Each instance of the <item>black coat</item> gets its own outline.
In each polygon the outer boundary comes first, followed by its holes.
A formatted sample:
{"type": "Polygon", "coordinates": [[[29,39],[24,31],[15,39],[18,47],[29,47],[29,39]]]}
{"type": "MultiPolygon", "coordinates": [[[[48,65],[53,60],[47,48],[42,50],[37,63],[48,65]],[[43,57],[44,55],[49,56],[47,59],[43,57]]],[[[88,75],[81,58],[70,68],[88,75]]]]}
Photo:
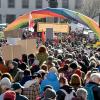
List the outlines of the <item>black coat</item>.
{"type": "MultiPolygon", "coordinates": [[[[64,100],[66,95],[65,94],[65,93],[60,90],[60,89],[64,89],[69,95],[72,91],[73,90],[75,90],[70,86],[66,85],[62,87],[61,87],[57,92],[57,100],[64,100]]],[[[74,95],[74,94],[73,93],[73,95],[74,95]]]]}
{"type": "Polygon", "coordinates": [[[94,86],[93,88],[94,100],[100,100],[100,85],[92,82],[89,83],[94,84],[95,84],[95,88],[94,86]]]}
{"type": "Polygon", "coordinates": [[[16,93],[16,100],[29,100],[27,97],[18,93],[16,93]]]}

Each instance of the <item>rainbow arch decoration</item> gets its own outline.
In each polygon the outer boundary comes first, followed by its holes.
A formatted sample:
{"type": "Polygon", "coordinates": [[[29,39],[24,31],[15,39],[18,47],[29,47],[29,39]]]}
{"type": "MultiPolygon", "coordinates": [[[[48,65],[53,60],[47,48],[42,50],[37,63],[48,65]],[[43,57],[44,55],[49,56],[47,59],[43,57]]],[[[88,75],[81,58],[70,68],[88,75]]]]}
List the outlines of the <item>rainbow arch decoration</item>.
{"type": "Polygon", "coordinates": [[[66,18],[71,20],[76,21],[88,27],[95,33],[96,33],[97,38],[100,39],[100,29],[98,24],[92,19],[85,15],[84,15],[81,13],[67,9],[61,8],[44,8],[46,9],[34,10],[32,11],[21,16],[20,16],[10,24],[9,24],[5,30],[3,31],[9,31],[21,28],[21,27],[27,23],[28,23],[29,19],[29,15],[31,12],[33,20],[39,19],[41,18],[52,17],[56,17],[66,19],[66,18]]]}

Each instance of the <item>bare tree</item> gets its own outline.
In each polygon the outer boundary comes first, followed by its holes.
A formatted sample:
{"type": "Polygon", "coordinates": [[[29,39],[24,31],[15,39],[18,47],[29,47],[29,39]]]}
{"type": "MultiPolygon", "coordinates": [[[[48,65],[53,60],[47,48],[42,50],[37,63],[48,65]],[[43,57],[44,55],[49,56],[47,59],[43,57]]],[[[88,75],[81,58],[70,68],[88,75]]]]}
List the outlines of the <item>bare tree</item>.
{"type": "Polygon", "coordinates": [[[99,15],[100,11],[100,0],[83,0],[83,3],[82,12],[86,15],[92,18],[93,18],[99,15]]]}

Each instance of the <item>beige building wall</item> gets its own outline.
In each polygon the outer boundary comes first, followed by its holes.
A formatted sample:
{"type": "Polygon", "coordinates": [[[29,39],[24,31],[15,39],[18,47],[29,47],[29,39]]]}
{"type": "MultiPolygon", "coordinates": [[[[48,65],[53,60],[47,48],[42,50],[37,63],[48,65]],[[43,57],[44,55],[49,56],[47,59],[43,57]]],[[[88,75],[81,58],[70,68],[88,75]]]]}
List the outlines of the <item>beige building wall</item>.
{"type": "MultiPolygon", "coordinates": [[[[16,15],[16,17],[17,17],[23,14],[36,9],[36,0],[29,0],[29,8],[24,8],[23,10],[22,5],[22,0],[15,0],[15,8],[8,8],[8,0],[0,0],[1,1],[0,14],[2,16],[1,20],[2,18],[2,23],[6,23],[6,15],[9,14],[7,15],[12,14],[16,15]]],[[[69,9],[74,10],[75,8],[75,0],[69,0],[69,9]]],[[[47,8],[48,7],[48,3],[47,0],[42,0],[43,4],[42,8],[47,8]]],[[[62,0],[58,0],[58,7],[61,8],[62,6],[62,0]]]]}

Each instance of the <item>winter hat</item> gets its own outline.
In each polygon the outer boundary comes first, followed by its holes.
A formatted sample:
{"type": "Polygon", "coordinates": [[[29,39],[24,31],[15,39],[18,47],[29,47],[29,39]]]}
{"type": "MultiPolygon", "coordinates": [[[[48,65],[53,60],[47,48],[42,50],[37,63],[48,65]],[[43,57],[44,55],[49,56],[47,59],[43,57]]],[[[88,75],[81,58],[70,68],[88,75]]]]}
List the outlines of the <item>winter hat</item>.
{"type": "Polygon", "coordinates": [[[4,94],[4,99],[2,100],[16,100],[16,93],[14,91],[8,90],[10,91],[6,91],[4,94]]]}
{"type": "Polygon", "coordinates": [[[10,80],[6,77],[4,78],[0,81],[0,85],[2,86],[3,85],[7,88],[11,88],[11,84],[10,80]]]}
{"type": "Polygon", "coordinates": [[[54,99],[56,96],[56,92],[52,89],[48,88],[47,90],[46,88],[45,94],[46,95],[43,97],[48,98],[54,99]]]}
{"type": "Polygon", "coordinates": [[[76,74],[81,78],[82,77],[82,73],[80,69],[76,69],[75,74],[76,74]]]}

